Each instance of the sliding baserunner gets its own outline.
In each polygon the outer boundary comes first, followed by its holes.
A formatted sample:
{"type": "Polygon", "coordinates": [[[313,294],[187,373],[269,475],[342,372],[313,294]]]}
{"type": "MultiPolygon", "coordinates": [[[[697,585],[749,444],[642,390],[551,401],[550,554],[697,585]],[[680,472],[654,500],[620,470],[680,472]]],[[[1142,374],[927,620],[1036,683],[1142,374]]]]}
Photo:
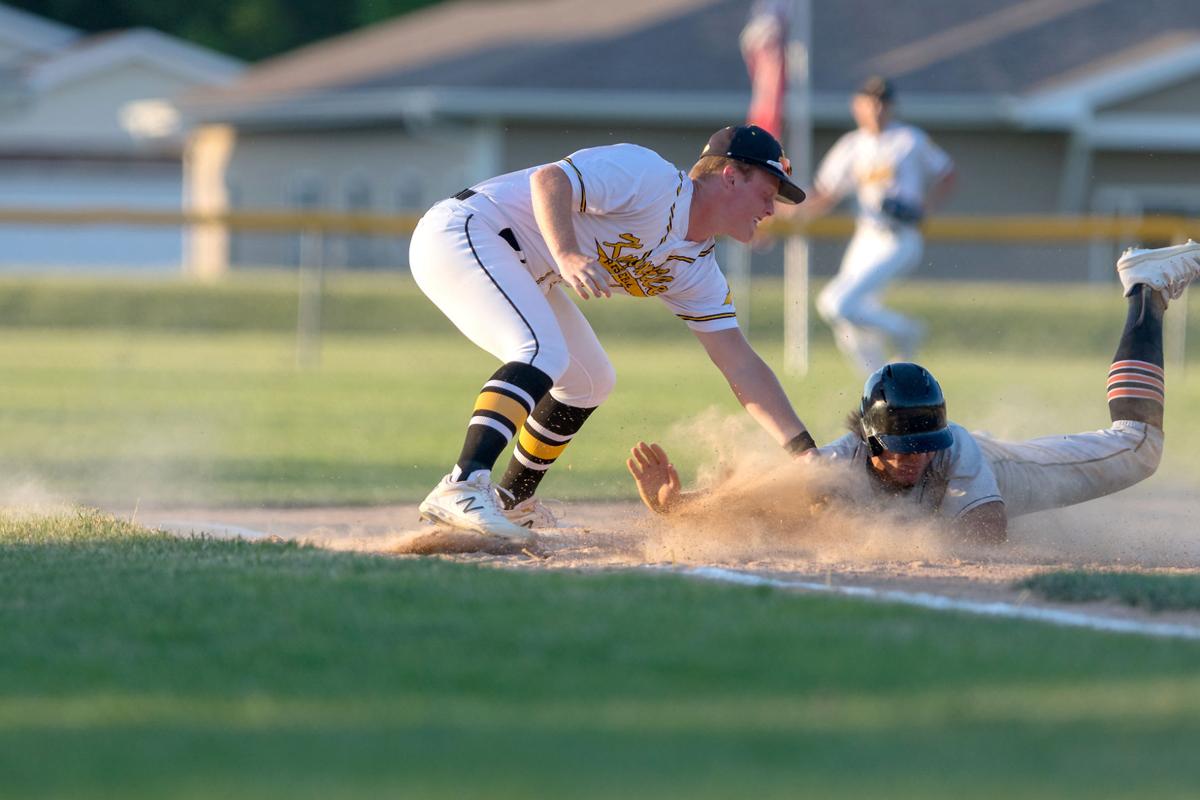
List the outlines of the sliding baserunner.
{"type": "MultiPolygon", "coordinates": [[[[817,456],[865,470],[872,492],[918,506],[943,519],[971,539],[993,543],[1006,541],[1008,518],[1047,509],[1064,507],[1113,493],[1146,479],[1157,470],[1163,447],[1164,384],[1162,322],[1169,300],[1177,298],[1200,271],[1200,244],[1190,241],[1183,245],[1152,250],[1128,249],[1116,264],[1128,301],[1127,319],[1108,375],[1107,398],[1112,424],[1107,430],[1045,437],[1021,442],[1004,442],[947,421],[945,400],[938,382],[925,368],[908,362],[885,365],[867,379],[859,407],[850,417],[851,432],[815,452],[817,456]]],[[[677,473],[659,444],[638,443],[627,463],[645,505],[662,514],[686,504],[696,493],[682,493],[677,473]]]]}

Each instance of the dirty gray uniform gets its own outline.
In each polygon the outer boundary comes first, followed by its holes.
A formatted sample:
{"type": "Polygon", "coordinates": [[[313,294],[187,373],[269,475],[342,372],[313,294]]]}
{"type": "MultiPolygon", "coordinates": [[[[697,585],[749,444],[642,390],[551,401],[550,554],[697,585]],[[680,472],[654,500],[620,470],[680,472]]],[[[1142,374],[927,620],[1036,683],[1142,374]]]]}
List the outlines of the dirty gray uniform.
{"type": "MultiPolygon", "coordinates": [[[[948,519],[955,519],[975,508],[991,502],[1004,502],[1009,517],[1075,504],[1113,493],[1133,485],[1153,474],[1162,456],[1163,430],[1145,422],[1120,420],[1107,429],[1071,435],[1048,436],[1021,442],[1004,442],[979,431],[973,433],[952,422],[949,426],[955,440],[949,448],[938,452],[918,484],[901,493],[917,506],[948,519]]],[[[857,434],[849,433],[818,450],[827,459],[867,469],[871,451],[857,434]]]]}

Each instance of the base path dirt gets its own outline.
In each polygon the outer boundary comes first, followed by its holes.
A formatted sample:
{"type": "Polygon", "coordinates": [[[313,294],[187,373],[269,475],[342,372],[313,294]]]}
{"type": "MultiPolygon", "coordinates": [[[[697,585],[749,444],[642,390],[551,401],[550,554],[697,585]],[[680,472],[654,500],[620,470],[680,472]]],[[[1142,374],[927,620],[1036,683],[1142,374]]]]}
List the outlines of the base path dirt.
{"type": "MultiPolygon", "coordinates": [[[[587,503],[551,504],[560,515],[561,527],[539,531],[540,552],[500,555],[457,553],[437,557],[518,569],[680,569],[707,565],[798,581],[929,593],[968,600],[1031,603],[1054,607],[1014,587],[1015,582],[1037,572],[1065,569],[1112,570],[1200,574],[1200,498],[1188,487],[1159,486],[1138,488],[1069,509],[1032,515],[1012,521],[1008,545],[986,549],[951,543],[930,529],[861,517],[836,525],[809,518],[721,515],[676,519],[653,516],[634,503],[587,503]]],[[[411,544],[437,529],[418,520],[415,504],[361,508],[226,509],[191,508],[138,510],[135,521],[175,533],[292,539],[331,549],[411,558],[411,544]]],[[[1113,604],[1088,604],[1090,610],[1118,616],[1200,624],[1200,613],[1154,614],[1113,604]]]]}

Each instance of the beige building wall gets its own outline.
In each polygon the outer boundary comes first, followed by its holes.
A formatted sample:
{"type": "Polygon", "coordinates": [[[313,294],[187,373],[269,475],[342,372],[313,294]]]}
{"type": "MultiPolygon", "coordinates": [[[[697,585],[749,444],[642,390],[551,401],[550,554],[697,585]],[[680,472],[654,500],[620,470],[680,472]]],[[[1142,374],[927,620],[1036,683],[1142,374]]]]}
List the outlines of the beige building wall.
{"type": "MultiPolygon", "coordinates": [[[[690,166],[715,126],[588,124],[548,125],[543,122],[510,121],[501,126],[447,126],[418,131],[384,128],[290,133],[242,131],[230,154],[224,182],[230,208],[315,208],[383,213],[420,213],[442,197],[491,175],[552,161],[579,148],[626,141],[647,145],[684,170],[690,166]]],[[[1063,134],[957,129],[931,132],[935,140],[955,159],[959,174],[958,188],[944,211],[949,213],[1013,215],[1058,213],[1069,139],[1063,134]]],[[[1097,256],[1097,248],[1059,242],[993,245],[930,241],[917,275],[926,278],[1044,280],[1107,279],[1108,251],[1097,256]]],[[[1200,157],[1098,153],[1089,172],[1085,192],[1092,208],[1098,191],[1132,181],[1177,185],[1200,164],[1200,157]]],[[[406,267],[407,241],[364,237],[328,237],[323,250],[327,266],[406,267]]],[[[295,235],[235,234],[228,245],[228,260],[238,265],[296,265],[300,246],[295,235]]],[[[813,271],[818,277],[836,272],[846,241],[816,241],[813,247],[813,271]]],[[[776,274],[781,270],[781,247],[775,246],[755,253],[754,267],[757,273],[776,274]]],[[[844,130],[818,129],[814,136],[814,166],[844,130]]]]}
{"type": "Polygon", "coordinates": [[[620,124],[596,124],[586,125],[577,123],[548,125],[542,122],[511,122],[505,126],[503,157],[505,171],[511,171],[538,164],[554,161],[578,149],[627,142],[639,144],[654,150],[681,169],[686,170],[693,164],[707,140],[718,126],[663,126],[620,124]]]}
{"type": "MultiPolygon", "coordinates": [[[[1093,158],[1093,186],[1098,187],[1110,184],[1148,184],[1195,187],[1200,185],[1200,154],[1170,152],[1158,153],[1151,151],[1133,151],[1129,152],[1101,152],[1093,158]]],[[[1198,128],[1198,139],[1200,139],[1200,128],[1198,128]]]]}
{"type": "Polygon", "coordinates": [[[6,115],[0,119],[0,144],[14,142],[29,142],[41,147],[58,143],[77,144],[84,139],[91,148],[103,144],[106,148],[133,149],[135,144],[120,122],[120,110],[127,102],[149,98],[173,97],[193,85],[148,64],[126,64],[86,75],[49,88],[37,96],[37,102],[23,107],[20,112],[6,115]],[[81,120],[87,120],[87,131],[80,131],[81,120]]]}
{"type": "Polygon", "coordinates": [[[1173,114],[1196,113],[1200,108],[1200,80],[1192,79],[1183,81],[1125,102],[1111,105],[1101,109],[1100,113],[1111,112],[1135,112],[1173,114]]]}
{"type": "MultiPolygon", "coordinates": [[[[296,132],[240,131],[229,155],[223,179],[229,209],[315,209],[377,213],[421,213],[438,200],[501,170],[496,132],[487,126],[470,127],[442,127],[413,132],[392,128],[296,132]]],[[[407,265],[407,239],[381,237],[327,236],[322,245],[326,266],[395,268],[407,265]]],[[[296,266],[300,259],[298,235],[237,232],[230,235],[227,262],[248,266],[296,266]]]]}
{"type": "MultiPolygon", "coordinates": [[[[932,132],[934,140],[954,158],[961,178],[945,212],[971,214],[1007,214],[1056,213],[1067,143],[1065,136],[1056,134],[953,130],[932,132]]],[[[688,170],[716,126],[572,125],[566,128],[536,123],[506,125],[504,169],[513,170],[556,159],[578,148],[627,141],[650,147],[680,168],[688,170]]],[[[1087,276],[1087,247],[1060,244],[992,245],[929,243],[919,274],[923,277],[979,279],[1002,277],[1030,280],[1076,280],[1087,276]]],[[[832,275],[838,268],[847,241],[814,241],[812,251],[812,271],[817,276],[832,275]]],[[[772,246],[755,252],[752,266],[757,273],[778,274],[782,269],[782,247],[772,246]]],[[[838,138],[850,128],[818,128],[813,134],[813,169],[838,138]]]]}

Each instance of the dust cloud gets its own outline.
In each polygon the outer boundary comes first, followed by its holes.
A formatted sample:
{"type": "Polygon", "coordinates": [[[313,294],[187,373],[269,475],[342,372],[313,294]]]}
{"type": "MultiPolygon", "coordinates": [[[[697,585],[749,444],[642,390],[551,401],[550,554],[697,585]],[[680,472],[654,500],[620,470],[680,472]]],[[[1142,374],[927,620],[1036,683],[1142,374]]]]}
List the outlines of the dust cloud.
{"type": "Polygon", "coordinates": [[[710,413],[672,429],[667,440],[695,442],[711,454],[712,460],[700,469],[693,498],[674,512],[643,522],[647,560],[691,563],[798,560],[818,564],[864,561],[934,559],[947,554],[947,533],[934,522],[901,504],[877,502],[867,484],[867,475],[846,467],[811,459],[795,460],[768,441],[744,417],[719,418],[710,413]]]}
{"type": "Polygon", "coordinates": [[[19,517],[28,516],[48,516],[71,511],[75,506],[71,501],[47,488],[43,483],[32,478],[10,480],[0,485],[0,507],[6,515],[19,517]]]}

